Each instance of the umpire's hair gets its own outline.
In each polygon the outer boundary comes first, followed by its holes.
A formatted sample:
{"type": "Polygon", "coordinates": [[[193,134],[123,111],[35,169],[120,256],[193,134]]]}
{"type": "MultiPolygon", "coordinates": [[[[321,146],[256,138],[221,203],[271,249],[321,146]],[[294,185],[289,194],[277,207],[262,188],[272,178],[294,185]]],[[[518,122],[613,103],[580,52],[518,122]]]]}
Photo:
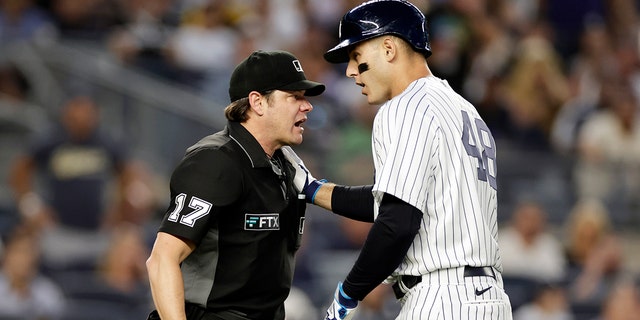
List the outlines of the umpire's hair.
{"type": "MultiPolygon", "coordinates": [[[[225,116],[228,121],[237,122],[243,122],[247,121],[249,117],[247,113],[250,107],[249,98],[245,97],[232,102],[224,109],[225,116]]],[[[271,100],[271,96],[272,90],[261,93],[267,100],[269,103],[271,100]]]]}
{"type": "Polygon", "coordinates": [[[250,107],[249,100],[247,96],[230,103],[224,110],[225,116],[229,121],[236,122],[245,122],[248,118],[247,111],[250,107]]]}

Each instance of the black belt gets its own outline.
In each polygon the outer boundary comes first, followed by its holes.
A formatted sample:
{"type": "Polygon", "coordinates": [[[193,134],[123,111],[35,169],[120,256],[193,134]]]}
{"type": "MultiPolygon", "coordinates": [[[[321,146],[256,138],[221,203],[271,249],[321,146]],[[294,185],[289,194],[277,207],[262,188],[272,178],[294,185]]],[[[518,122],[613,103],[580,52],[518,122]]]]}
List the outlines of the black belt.
{"type": "MultiPolygon", "coordinates": [[[[397,299],[401,299],[405,294],[400,287],[400,281],[407,289],[410,289],[422,281],[422,276],[402,275],[398,281],[392,285],[393,290],[395,295],[397,299]]],[[[481,267],[465,266],[464,269],[463,277],[468,277],[487,276],[496,279],[494,271],[492,267],[481,267]]]]}

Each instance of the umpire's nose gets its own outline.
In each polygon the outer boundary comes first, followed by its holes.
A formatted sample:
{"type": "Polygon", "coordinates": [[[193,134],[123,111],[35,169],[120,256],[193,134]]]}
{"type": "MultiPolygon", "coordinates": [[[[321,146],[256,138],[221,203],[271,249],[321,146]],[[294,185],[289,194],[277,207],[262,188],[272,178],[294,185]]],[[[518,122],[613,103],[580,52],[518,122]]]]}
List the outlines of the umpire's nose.
{"type": "Polygon", "coordinates": [[[302,102],[300,106],[300,111],[306,113],[307,113],[313,110],[313,106],[312,105],[309,101],[309,100],[305,98],[302,102]]]}

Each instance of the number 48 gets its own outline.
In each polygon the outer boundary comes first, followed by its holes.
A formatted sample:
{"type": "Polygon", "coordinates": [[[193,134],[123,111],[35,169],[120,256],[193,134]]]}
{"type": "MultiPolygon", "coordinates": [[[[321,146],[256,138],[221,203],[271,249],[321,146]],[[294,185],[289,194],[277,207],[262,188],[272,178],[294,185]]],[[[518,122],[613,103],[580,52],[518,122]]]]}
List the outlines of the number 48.
{"type": "Polygon", "coordinates": [[[465,149],[468,155],[478,159],[478,179],[482,181],[487,181],[492,188],[497,190],[497,183],[496,178],[497,170],[496,157],[495,142],[488,127],[482,119],[476,118],[475,120],[476,134],[474,134],[470,117],[466,111],[462,111],[463,125],[463,133],[462,138],[465,149]]]}

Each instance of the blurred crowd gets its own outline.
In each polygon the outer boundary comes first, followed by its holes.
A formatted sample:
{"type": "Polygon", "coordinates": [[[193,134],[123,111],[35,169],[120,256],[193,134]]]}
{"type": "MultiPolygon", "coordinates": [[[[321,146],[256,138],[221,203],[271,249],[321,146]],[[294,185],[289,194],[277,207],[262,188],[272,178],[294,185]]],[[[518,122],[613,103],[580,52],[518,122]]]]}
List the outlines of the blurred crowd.
{"type": "MultiPolygon", "coordinates": [[[[433,55],[428,59],[431,70],[474,104],[497,139],[499,164],[501,154],[530,154],[567,160],[567,209],[550,208],[544,197],[518,194],[501,219],[500,242],[506,288],[511,297],[516,319],[640,319],[639,273],[630,259],[619,231],[640,228],[640,39],[640,0],[412,0],[427,16],[433,55]]],[[[144,265],[159,218],[168,204],[167,172],[155,172],[152,164],[135,158],[135,145],[101,131],[105,124],[100,115],[113,101],[101,101],[91,86],[69,86],[63,102],[44,105],[33,99],[34,83],[18,66],[0,59],[0,235],[2,239],[0,279],[0,319],[143,319],[152,307],[144,265]]],[[[0,0],[0,52],[22,42],[44,47],[53,43],[90,46],[108,54],[117,64],[205,96],[217,107],[227,105],[228,78],[235,65],[255,49],[289,50],[299,58],[308,78],[326,83],[328,91],[312,100],[314,108],[306,125],[305,141],[297,150],[315,176],[350,185],[372,184],[373,168],[370,152],[370,129],[377,108],[367,105],[353,81],[344,77],[344,66],[327,64],[321,56],[336,41],[339,18],[359,0],[0,0]]],[[[288,320],[307,319],[329,303],[334,285],[347,271],[367,235],[369,225],[339,218],[309,206],[306,239],[299,255],[288,320]]],[[[389,319],[397,307],[389,288],[383,284],[363,302],[358,320],[389,319]]],[[[531,163],[517,164],[544,176],[558,169],[547,162],[531,163]]],[[[503,188],[504,195],[518,188],[503,188]]],[[[513,169],[499,167],[499,173],[513,169]]]]}

